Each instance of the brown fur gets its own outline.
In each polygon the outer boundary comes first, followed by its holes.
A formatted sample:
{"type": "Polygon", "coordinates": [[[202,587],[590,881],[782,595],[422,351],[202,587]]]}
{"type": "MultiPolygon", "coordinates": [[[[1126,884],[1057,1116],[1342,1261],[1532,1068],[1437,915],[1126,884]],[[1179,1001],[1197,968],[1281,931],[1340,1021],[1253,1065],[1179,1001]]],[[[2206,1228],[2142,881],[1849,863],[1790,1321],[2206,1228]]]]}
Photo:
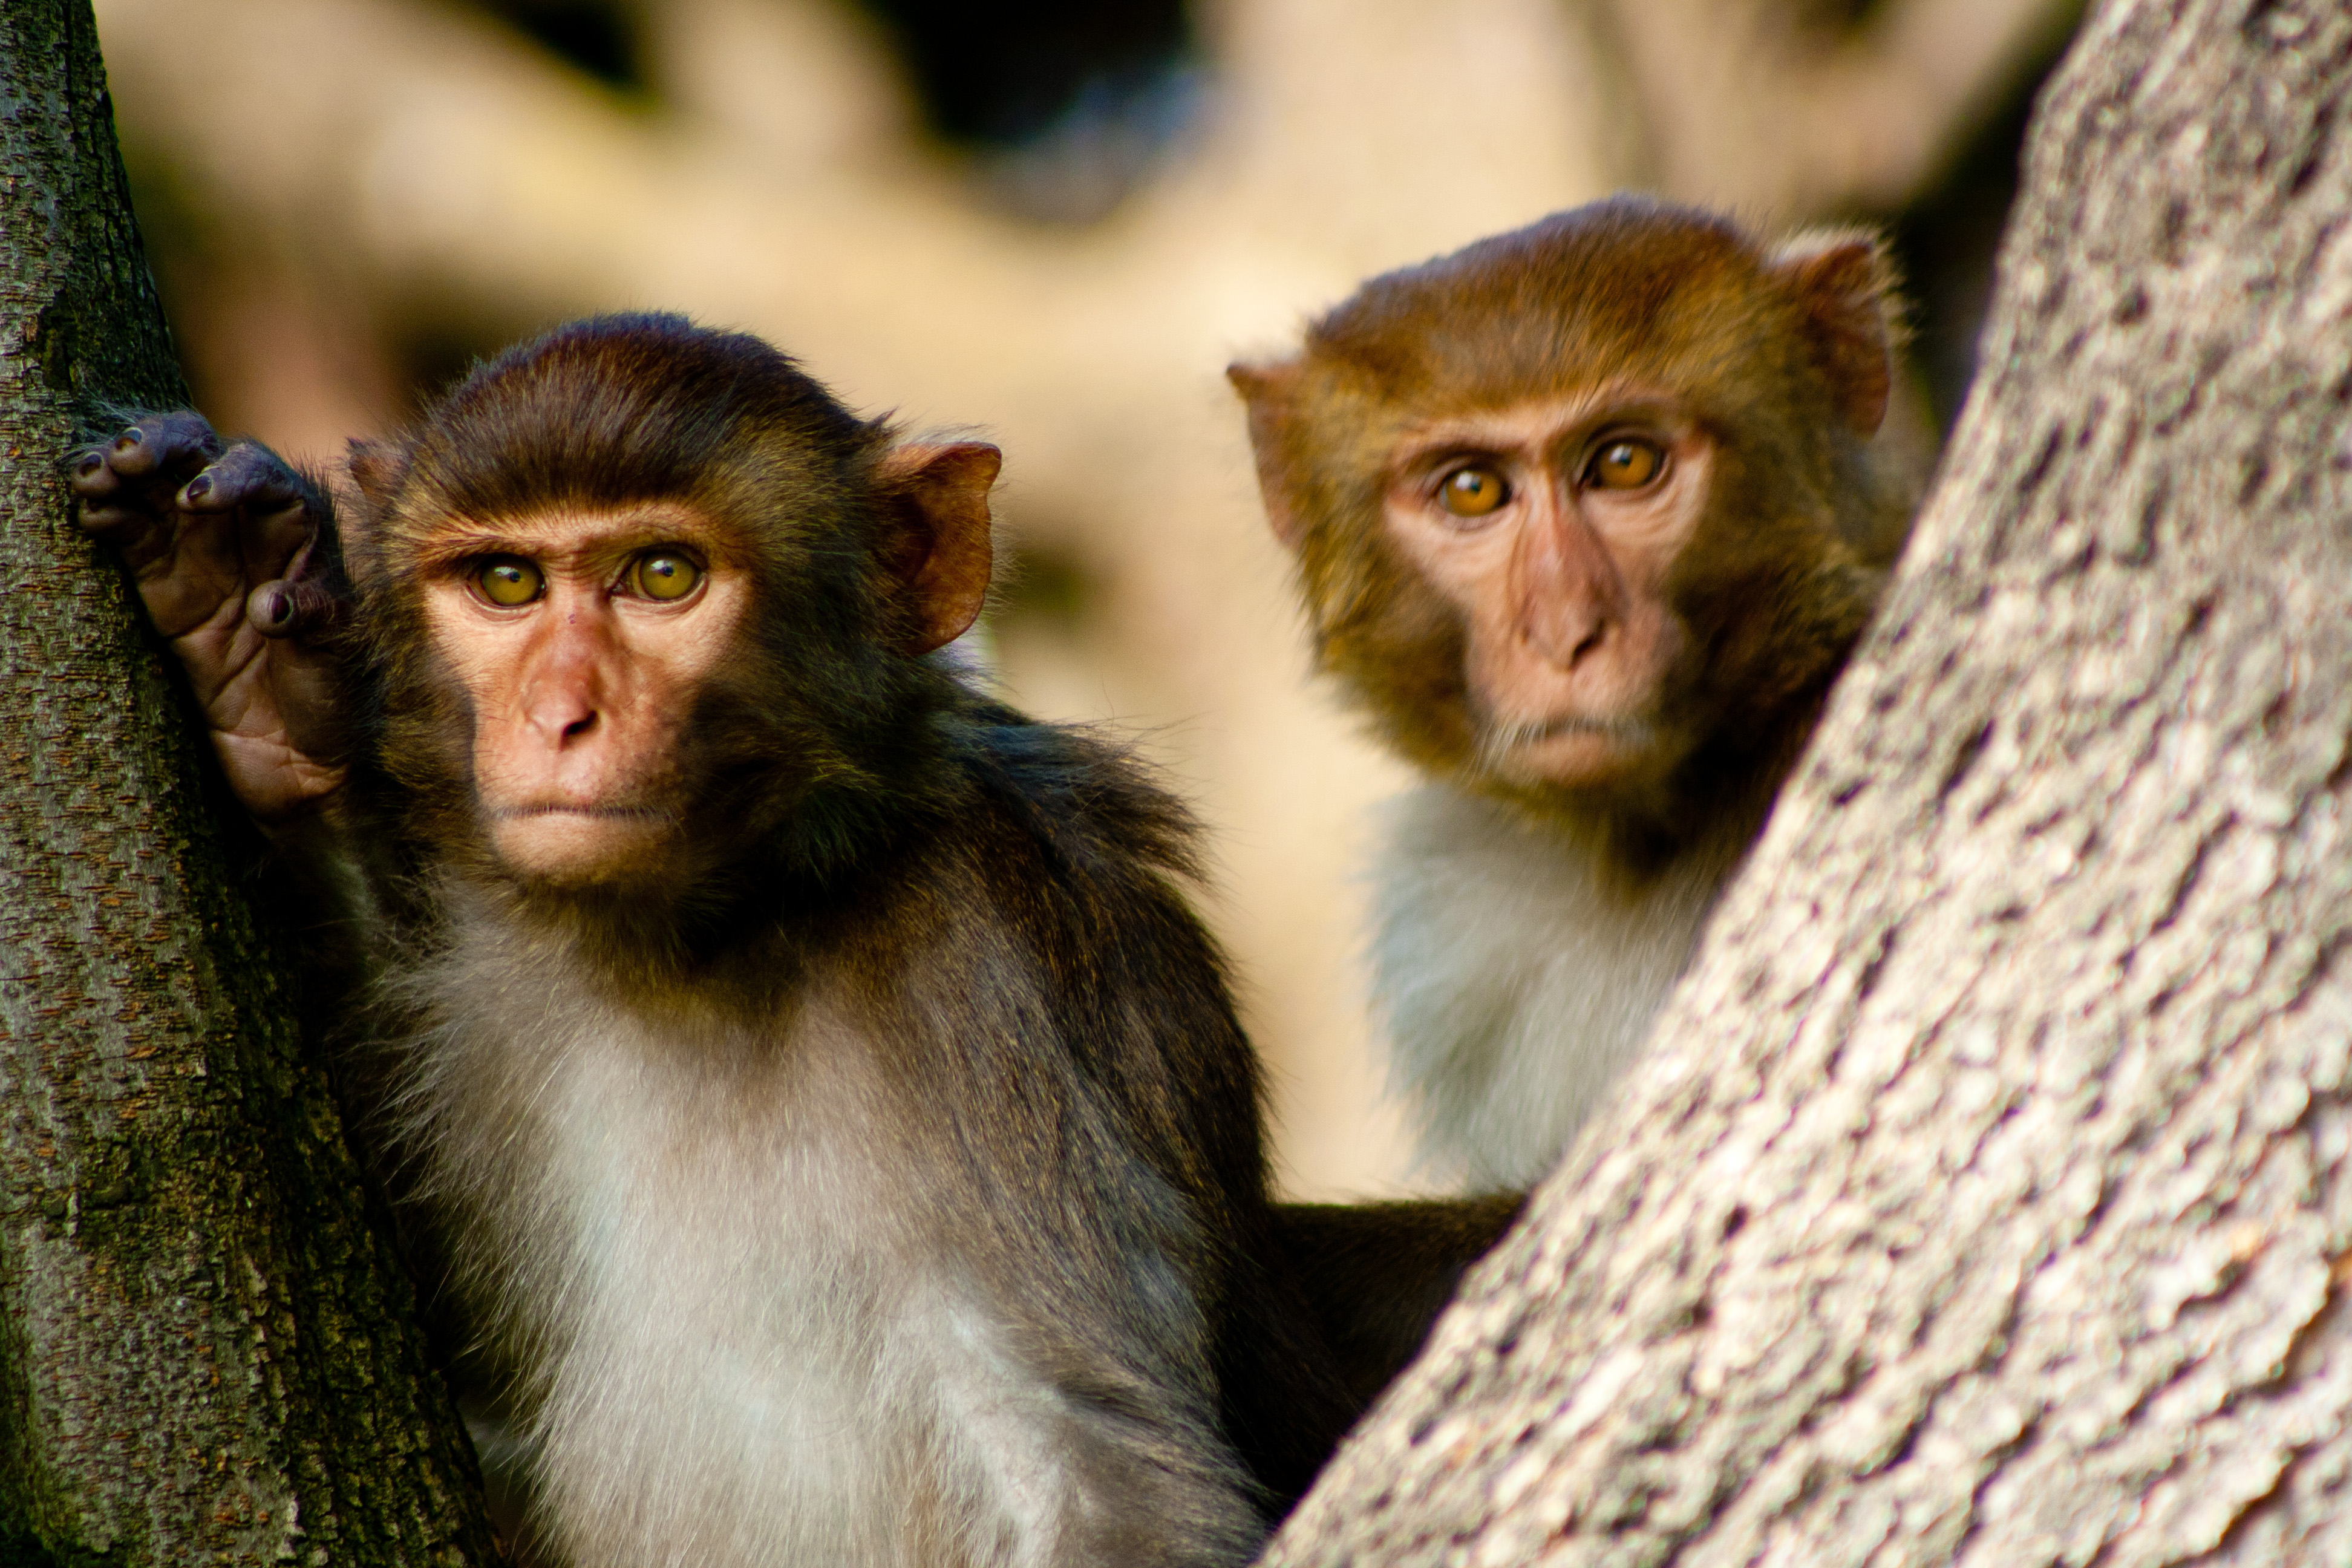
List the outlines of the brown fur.
{"type": "Polygon", "coordinates": [[[1317,660],[1389,745],[1431,781],[1392,808],[1374,870],[1373,992],[1389,1028],[1392,1081],[1416,1102],[1425,1161],[1485,1187],[1539,1180],[1631,1056],[1810,734],[1828,689],[1864,629],[1907,522],[1918,472],[1902,443],[1880,437],[1900,332],[1888,259],[1867,235],[1829,231],[1768,247],[1713,214],[1624,196],[1570,211],[1376,279],[1310,325],[1296,356],[1230,370],[1244,400],[1273,529],[1292,552],[1317,660]],[[1590,465],[1607,443],[1629,439],[1658,459],[1650,479],[1611,490],[1590,465]],[[1440,488],[1467,472],[1492,511],[1459,512],[1440,488]]]}
{"type": "Polygon", "coordinates": [[[1294,552],[1318,660],[1407,761],[1465,789],[1499,795],[1572,832],[1600,832],[1640,862],[1654,862],[1726,810],[1760,810],[1865,622],[1909,511],[1909,483],[1870,442],[1887,396],[1886,346],[1894,333],[1890,270],[1881,252],[1847,236],[1807,237],[1774,252],[1714,216],[1623,196],[1565,213],[1373,280],[1311,326],[1297,358],[1232,371],[1245,399],[1269,513],[1294,552]],[[1530,402],[1615,379],[1665,390],[1685,403],[1717,447],[1706,521],[1679,559],[1668,589],[1675,611],[1694,631],[1695,661],[1670,684],[1673,726],[1705,736],[1664,790],[1633,797],[1504,781],[1480,766],[1464,677],[1459,618],[1423,587],[1381,526],[1391,453],[1406,428],[1434,416],[1530,402]]]}

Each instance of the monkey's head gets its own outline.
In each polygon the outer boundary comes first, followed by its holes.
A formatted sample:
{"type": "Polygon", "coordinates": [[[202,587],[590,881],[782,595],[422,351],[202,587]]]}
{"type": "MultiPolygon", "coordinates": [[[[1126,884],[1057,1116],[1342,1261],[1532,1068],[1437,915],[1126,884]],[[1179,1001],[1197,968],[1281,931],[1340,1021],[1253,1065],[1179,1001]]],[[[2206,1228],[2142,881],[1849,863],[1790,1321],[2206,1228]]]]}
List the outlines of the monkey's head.
{"type": "Polygon", "coordinates": [[[1362,702],[1389,742],[1423,769],[1538,807],[1579,810],[1657,799],[1701,747],[1769,735],[1792,704],[1813,700],[1865,625],[1899,510],[1867,449],[1890,393],[1890,268],[1874,242],[1854,235],[1815,236],[1770,250],[1710,214],[1620,197],[1568,212],[1370,282],[1311,327],[1297,357],[1229,371],[1246,403],[1264,498],[1276,532],[1295,555],[1319,662],[1362,702]]]}
{"type": "Polygon", "coordinates": [[[480,366],[397,441],[354,447],[351,469],[365,502],[348,552],[382,699],[376,752],[413,830],[439,859],[522,888],[635,898],[683,894],[851,836],[876,799],[903,787],[892,760],[920,749],[926,721],[952,683],[919,658],[968,628],[981,608],[990,573],[988,493],[1000,462],[993,447],[894,443],[885,426],[856,418],[781,353],[752,337],[697,328],[679,317],[638,314],[576,321],[480,366]]]}

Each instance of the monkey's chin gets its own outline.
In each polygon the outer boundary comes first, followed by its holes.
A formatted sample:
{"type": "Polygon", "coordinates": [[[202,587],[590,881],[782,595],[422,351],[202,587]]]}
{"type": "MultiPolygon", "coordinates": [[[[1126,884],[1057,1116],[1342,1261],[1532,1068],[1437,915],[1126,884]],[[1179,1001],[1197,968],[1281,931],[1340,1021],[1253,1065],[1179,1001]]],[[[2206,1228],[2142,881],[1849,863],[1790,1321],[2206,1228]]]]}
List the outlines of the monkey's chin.
{"type": "Polygon", "coordinates": [[[493,845],[499,858],[510,872],[525,880],[560,888],[584,888],[635,881],[656,874],[675,856],[675,820],[666,814],[640,808],[547,808],[511,809],[494,814],[491,825],[493,845]]]}

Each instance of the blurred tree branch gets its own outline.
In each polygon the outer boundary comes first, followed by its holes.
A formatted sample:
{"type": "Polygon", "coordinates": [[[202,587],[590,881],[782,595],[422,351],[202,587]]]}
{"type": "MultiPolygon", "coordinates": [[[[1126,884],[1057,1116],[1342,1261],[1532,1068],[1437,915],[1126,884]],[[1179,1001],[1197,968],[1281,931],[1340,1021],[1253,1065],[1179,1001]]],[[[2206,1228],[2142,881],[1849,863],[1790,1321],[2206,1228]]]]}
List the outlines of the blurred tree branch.
{"type": "Polygon", "coordinates": [[[1851,31],[1805,23],[1788,0],[1610,0],[1609,9],[1649,126],[1656,181],[1669,191],[1714,205],[1799,218],[1854,209],[1892,211],[1921,188],[1993,105],[2005,84],[2072,18],[2074,7],[2044,0],[1899,0],[1874,8],[1864,25],[1851,31]]]}

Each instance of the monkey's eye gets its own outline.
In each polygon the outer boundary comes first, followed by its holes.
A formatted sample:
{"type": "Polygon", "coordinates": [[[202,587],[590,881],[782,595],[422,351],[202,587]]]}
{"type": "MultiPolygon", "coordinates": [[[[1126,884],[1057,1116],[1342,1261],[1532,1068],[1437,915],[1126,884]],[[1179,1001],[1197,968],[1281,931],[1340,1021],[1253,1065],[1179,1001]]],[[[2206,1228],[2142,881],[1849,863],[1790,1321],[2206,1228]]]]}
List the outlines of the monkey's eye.
{"type": "Polygon", "coordinates": [[[1491,469],[1475,466],[1467,466],[1453,471],[1442,480],[1439,491],[1440,505],[1449,513],[1458,517],[1471,518],[1483,517],[1494,511],[1509,498],[1508,488],[1501,476],[1491,469]]]}
{"type": "Polygon", "coordinates": [[[1586,484],[1601,489],[1629,489],[1642,488],[1655,479],[1664,468],[1665,455],[1662,448],[1651,441],[1631,437],[1620,437],[1607,441],[1593,457],[1587,470],[1586,484]]]}
{"type": "Polygon", "coordinates": [[[700,581],[702,572],[694,563],[680,554],[666,552],[654,552],[640,557],[632,573],[634,586],[646,597],[657,601],[676,601],[691,593],[700,581]]]}
{"type": "Polygon", "coordinates": [[[475,582],[483,598],[499,606],[516,606],[533,602],[541,596],[544,585],[541,572],[531,563],[518,557],[500,556],[485,563],[478,570],[475,582]]]}

